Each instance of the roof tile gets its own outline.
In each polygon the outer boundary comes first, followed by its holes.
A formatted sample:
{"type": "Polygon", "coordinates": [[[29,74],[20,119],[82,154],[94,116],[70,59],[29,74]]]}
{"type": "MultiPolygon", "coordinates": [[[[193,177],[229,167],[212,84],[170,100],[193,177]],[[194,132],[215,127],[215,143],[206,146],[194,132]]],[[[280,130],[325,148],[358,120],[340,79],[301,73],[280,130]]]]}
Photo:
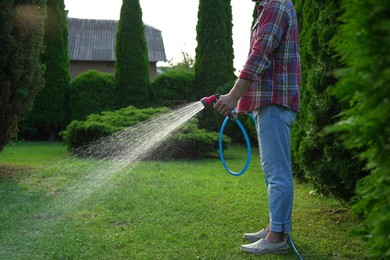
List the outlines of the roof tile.
{"type": "MultiPolygon", "coordinates": [[[[104,20],[90,19],[68,18],[69,42],[69,50],[70,60],[87,61],[115,61],[115,45],[116,33],[118,24],[118,20],[104,20]]],[[[147,43],[149,60],[153,62],[162,61],[167,61],[165,52],[161,31],[149,25],[145,25],[145,35],[147,43]]]]}

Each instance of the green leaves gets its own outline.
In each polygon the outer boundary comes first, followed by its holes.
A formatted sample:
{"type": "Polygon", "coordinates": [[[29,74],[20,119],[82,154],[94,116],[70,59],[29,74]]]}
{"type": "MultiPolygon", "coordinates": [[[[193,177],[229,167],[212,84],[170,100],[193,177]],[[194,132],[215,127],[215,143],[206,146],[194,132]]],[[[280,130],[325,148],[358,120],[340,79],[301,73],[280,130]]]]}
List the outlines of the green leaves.
{"type": "Polygon", "coordinates": [[[341,133],[346,145],[350,148],[358,148],[362,149],[359,157],[366,162],[365,166],[372,174],[359,183],[354,207],[355,211],[365,219],[367,227],[366,231],[370,238],[367,242],[371,254],[375,257],[389,257],[390,242],[389,238],[390,232],[390,213],[389,188],[390,165],[389,161],[390,153],[390,104],[389,100],[390,94],[390,35],[390,19],[387,15],[390,11],[390,4],[386,1],[373,1],[343,0],[343,7],[344,13],[341,18],[343,24],[333,41],[333,45],[341,57],[345,69],[338,71],[339,80],[334,91],[335,95],[342,100],[350,100],[349,107],[343,111],[343,116],[340,122],[333,126],[330,130],[341,133]]]}

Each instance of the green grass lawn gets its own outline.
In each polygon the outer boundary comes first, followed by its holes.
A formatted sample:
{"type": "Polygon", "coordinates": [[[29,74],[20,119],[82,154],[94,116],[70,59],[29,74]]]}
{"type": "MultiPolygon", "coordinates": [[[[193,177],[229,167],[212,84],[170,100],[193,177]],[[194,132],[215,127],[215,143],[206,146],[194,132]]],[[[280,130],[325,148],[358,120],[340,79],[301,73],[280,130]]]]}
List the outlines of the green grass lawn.
{"type": "MultiPolygon", "coordinates": [[[[255,258],[270,259],[298,259],[293,251],[285,255],[249,256],[239,250],[244,232],[254,232],[266,225],[268,216],[266,191],[263,176],[259,169],[258,154],[256,149],[249,169],[242,177],[234,177],[226,173],[218,157],[199,161],[150,161],[135,163],[123,170],[112,173],[104,163],[70,160],[65,148],[61,143],[20,143],[7,146],[0,154],[0,259],[251,259],[255,258]]],[[[366,259],[361,239],[349,232],[350,228],[358,226],[359,222],[351,216],[346,206],[335,200],[310,193],[313,188],[307,184],[296,183],[293,218],[295,230],[290,234],[304,259],[366,259]]],[[[225,154],[232,169],[239,169],[245,163],[246,149],[232,146],[225,154]]]]}

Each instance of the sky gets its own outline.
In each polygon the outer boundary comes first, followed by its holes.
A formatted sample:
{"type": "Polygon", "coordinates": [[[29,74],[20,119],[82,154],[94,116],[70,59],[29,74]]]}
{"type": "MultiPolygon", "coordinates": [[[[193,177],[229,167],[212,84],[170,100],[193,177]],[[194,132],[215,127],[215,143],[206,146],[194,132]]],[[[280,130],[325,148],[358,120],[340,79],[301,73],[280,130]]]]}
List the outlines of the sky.
{"type": "MultiPolygon", "coordinates": [[[[199,0],[140,0],[140,4],[142,9],[143,14],[142,18],[144,23],[157,29],[162,31],[162,35],[167,59],[175,63],[179,62],[183,60],[182,52],[187,53],[195,59],[195,49],[197,45],[196,38],[196,29],[199,0]]],[[[234,66],[236,70],[240,70],[244,64],[249,50],[250,29],[254,4],[251,0],[231,0],[233,16],[233,29],[234,66]]],[[[122,0],[65,0],[65,6],[69,13],[69,17],[76,18],[99,19],[106,19],[119,20],[122,0]]],[[[164,65],[160,61],[158,65],[164,65]]]]}

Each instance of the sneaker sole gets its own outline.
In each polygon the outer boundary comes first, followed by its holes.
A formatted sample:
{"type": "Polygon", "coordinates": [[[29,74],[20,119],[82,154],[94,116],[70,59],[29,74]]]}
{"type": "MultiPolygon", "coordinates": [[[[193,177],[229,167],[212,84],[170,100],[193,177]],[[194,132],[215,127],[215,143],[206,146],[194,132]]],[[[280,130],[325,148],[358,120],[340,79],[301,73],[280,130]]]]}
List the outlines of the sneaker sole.
{"type": "Polygon", "coordinates": [[[248,251],[244,248],[241,247],[241,249],[242,251],[247,253],[250,254],[254,255],[267,254],[285,254],[289,252],[291,250],[288,248],[284,249],[272,250],[256,251],[248,251]]]}

